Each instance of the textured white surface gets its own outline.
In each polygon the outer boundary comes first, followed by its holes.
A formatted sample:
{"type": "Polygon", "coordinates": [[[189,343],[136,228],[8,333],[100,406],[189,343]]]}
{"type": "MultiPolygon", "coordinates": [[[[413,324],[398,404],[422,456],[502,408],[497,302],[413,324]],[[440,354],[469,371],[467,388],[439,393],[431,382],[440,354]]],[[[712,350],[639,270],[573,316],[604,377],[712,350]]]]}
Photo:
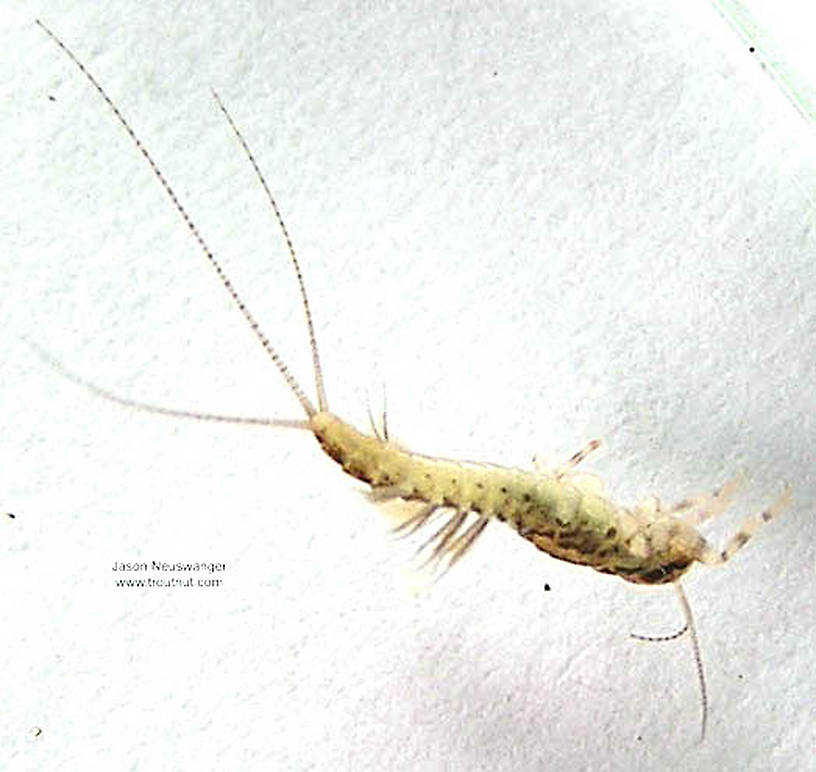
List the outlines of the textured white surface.
{"type": "Polygon", "coordinates": [[[813,500],[815,294],[812,133],[721,19],[706,3],[570,0],[451,10],[429,3],[398,11],[388,4],[207,3],[208,9],[147,0],[103,10],[92,3],[3,4],[2,135],[0,502],[18,518],[0,522],[0,767],[11,770],[340,769],[437,770],[808,769],[814,745],[812,644],[816,556],[813,500]],[[699,703],[689,643],[634,644],[627,634],[666,632],[681,620],[671,591],[647,590],[546,558],[501,525],[491,526],[473,553],[426,596],[414,598],[402,575],[412,548],[387,539],[388,524],[304,434],[161,420],[106,404],[54,374],[18,338],[27,334],[77,372],[124,395],[194,409],[298,418],[297,405],[259,352],[144,164],[93,90],[32,21],[39,15],[83,58],[132,121],[298,378],[312,389],[302,319],[285,253],[250,171],[208,93],[216,86],[244,130],[280,200],[311,290],[332,408],[362,426],[386,384],[391,429],[409,448],[526,467],[535,452],[561,460],[596,435],[606,448],[588,464],[623,504],[656,492],[667,502],[717,485],[742,470],[748,480],[733,510],[705,530],[718,543],[791,480],[797,502],[723,570],[696,569],[686,584],[699,625],[711,699],[709,738],[697,746],[699,703]],[[226,561],[223,588],[129,591],[113,587],[114,560],[226,561]]]}

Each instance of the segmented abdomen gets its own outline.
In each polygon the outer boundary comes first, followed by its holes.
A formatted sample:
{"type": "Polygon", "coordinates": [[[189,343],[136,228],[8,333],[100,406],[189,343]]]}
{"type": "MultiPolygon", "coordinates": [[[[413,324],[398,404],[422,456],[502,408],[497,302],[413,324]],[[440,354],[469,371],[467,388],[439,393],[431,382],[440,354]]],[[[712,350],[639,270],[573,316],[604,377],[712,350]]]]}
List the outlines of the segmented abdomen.
{"type": "Polygon", "coordinates": [[[417,526],[424,524],[435,510],[445,507],[455,511],[447,525],[438,532],[439,544],[435,554],[450,552],[456,560],[481,531],[490,517],[505,521],[536,546],[554,557],[619,575],[632,582],[660,583],[672,580],[686,569],[691,560],[682,559],[670,568],[663,565],[635,516],[618,508],[595,491],[582,489],[567,478],[486,464],[451,461],[408,452],[395,445],[361,433],[332,414],[323,412],[315,415],[309,422],[324,451],[342,466],[345,472],[369,484],[383,498],[398,498],[426,503],[413,520],[417,526]],[[470,512],[476,513],[478,529],[469,528],[470,538],[453,537],[470,512]]]}

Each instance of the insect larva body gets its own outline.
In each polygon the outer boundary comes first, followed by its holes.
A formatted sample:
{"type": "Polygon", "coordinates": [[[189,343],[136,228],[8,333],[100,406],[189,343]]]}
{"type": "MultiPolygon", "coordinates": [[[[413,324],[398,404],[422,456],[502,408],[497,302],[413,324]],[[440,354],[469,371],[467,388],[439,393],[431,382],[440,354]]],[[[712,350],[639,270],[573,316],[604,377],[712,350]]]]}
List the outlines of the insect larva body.
{"type": "MultiPolygon", "coordinates": [[[[414,513],[397,529],[414,531],[424,526],[439,512],[451,513],[442,526],[425,543],[432,546],[431,559],[451,566],[467,552],[493,517],[505,522],[539,549],[556,558],[592,568],[637,584],[675,584],[687,624],[692,640],[702,701],[702,734],[705,734],[708,704],[699,648],[690,607],[678,579],[695,563],[723,564],[744,545],[762,523],[769,521],[790,498],[788,488],[771,508],[745,523],[721,552],[711,548],[695,527],[724,509],[735,486],[731,484],[710,496],[690,498],[665,511],[656,499],[629,509],[610,502],[597,485],[571,471],[597,443],[575,454],[563,467],[551,470],[528,471],[492,465],[442,459],[410,452],[389,441],[386,426],[381,436],[364,434],[329,411],[307,295],[297,258],[276,204],[246,142],[216,94],[215,99],[242,146],[268,198],[275,217],[283,233],[298,280],[309,333],[318,401],[314,406],[251,315],[153,159],[101,86],[69,49],[41,23],[37,22],[91,82],[141,152],[223,285],[302,406],[307,420],[291,421],[206,414],[145,404],[115,395],[68,372],[52,361],[63,373],[106,399],[152,413],[203,420],[295,427],[312,431],[324,452],[342,466],[343,471],[370,486],[373,500],[401,499],[416,506],[414,513]]],[[[666,636],[649,640],[668,640],[676,636],[666,636]]]]}
{"type": "MultiPolygon", "coordinates": [[[[704,553],[705,542],[693,527],[670,516],[650,520],[646,514],[621,510],[596,491],[575,485],[568,473],[536,473],[494,465],[452,461],[411,453],[386,441],[363,434],[331,413],[319,412],[310,418],[310,427],[326,453],[341,465],[345,472],[371,485],[380,498],[399,498],[466,513],[474,512],[481,520],[493,517],[506,522],[540,549],[557,558],[618,575],[632,582],[661,583],[673,581],[704,553]]],[[[438,555],[456,543],[451,532],[438,555]]]]}
{"type": "MultiPolygon", "coordinates": [[[[727,549],[716,553],[690,522],[669,512],[662,512],[657,501],[629,510],[616,505],[567,470],[537,473],[495,465],[448,460],[411,453],[381,438],[365,435],[329,412],[315,412],[308,422],[323,450],[350,475],[370,485],[376,499],[399,498],[426,504],[411,521],[411,525],[422,526],[438,508],[454,510],[446,528],[440,531],[433,556],[440,559],[446,552],[455,563],[472,544],[491,516],[505,522],[541,550],[559,559],[594,568],[638,584],[663,584],[677,581],[695,562],[722,563],[749,540],[758,523],[747,524],[732,539],[727,549]],[[454,538],[470,512],[477,514],[478,533],[464,532],[458,539],[454,538]]],[[[709,500],[705,518],[724,506],[734,486],[730,486],[709,500]]],[[[674,508],[673,512],[691,512],[700,520],[700,500],[689,500],[674,508]]],[[[786,493],[771,510],[766,511],[758,520],[769,520],[787,498],[786,493]]]]}

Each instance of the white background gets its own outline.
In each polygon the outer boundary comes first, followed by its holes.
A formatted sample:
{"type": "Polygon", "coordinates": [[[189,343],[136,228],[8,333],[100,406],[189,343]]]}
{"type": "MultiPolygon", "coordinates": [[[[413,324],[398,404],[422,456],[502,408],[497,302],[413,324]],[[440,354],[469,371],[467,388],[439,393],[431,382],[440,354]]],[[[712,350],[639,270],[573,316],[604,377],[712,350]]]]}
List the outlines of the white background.
{"type": "Polygon", "coordinates": [[[0,768],[13,770],[342,769],[430,770],[808,769],[816,743],[812,638],[816,617],[814,494],[814,330],[816,326],[813,130],[783,97],[762,65],[708,3],[589,0],[502,4],[270,3],[136,3],[6,3],[2,12],[2,229],[0,233],[0,506],[18,517],[0,521],[0,768]],[[86,80],[32,21],[45,20],[93,70],[148,145],[241,292],[306,389],[313,390],[301,311],[285,250],[252,173],[209,95],[215,86],[243,128],[275,191],[298,249],[311,295],[332,410],[364,428],[386,389],[392,434],[415,451],[528,467],[534,452],[560,461],[597,435],[605,448],[586,464],[623,506],[653,493],[669,502],[746,475],[734,508],[704,530],[717,545],[791,481],[796,502],[723,569],[696,568],[684,583],[697,617],[711,700],[709,737],[698,745],[700,702],[689,641],[643,645],[627,636],[670,632],[683,621],[671,588],[644,589],[548,558],[499,524],[491,525],[467,559],[426,593],[412,591],[412,545],[389,538],[390,524],[305,433],[166,420],[111,405],[57,375],[19,338],[25,334],[77,373],[127,396],[187,408],[297,419],[299,407],[248,332],[141,158],[86,80]],[[113,561],[226,561],[221,589],[127,590],[114,588],[113,561]]]}

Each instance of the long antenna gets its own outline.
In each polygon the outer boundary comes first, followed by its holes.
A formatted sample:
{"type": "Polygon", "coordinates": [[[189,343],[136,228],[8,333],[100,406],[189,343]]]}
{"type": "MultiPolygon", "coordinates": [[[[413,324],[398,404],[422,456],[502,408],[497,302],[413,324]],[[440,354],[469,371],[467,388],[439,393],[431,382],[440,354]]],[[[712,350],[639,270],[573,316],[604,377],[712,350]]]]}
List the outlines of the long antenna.
{"type": "Polygon", "coordinates": [[[259,167],[242,133],[235,123],[214,88],[212,94],[235,134],[254,170],[259,181],[265,192],[286,243],[299,286],[303,306],[306,318],[318,399],[318,406],[321,411],[328,411],[328,405],[324,385],[322,371],[308,298],[300,266],[295,253],[294,247],[277,204],[259,167]]]}
{"type": "MultiPolygon", "coordinates": [[[[295,395],[309,417],[316,415],[316,410],[288,368],[240,297],[201,235],[197,227],[184,208],[170,185],[146,148],[142,143],[120,111],[96,79],[62,40],[37,18],[36,23],[65,53],[94,87],[103,99],[149,165],[153,173],[165,191],[193,237],[198,244],[223,285],[267,353],[295,395]]],[[[313,354],[316,359],[316,347],[313,342],[313,354]]],[[[310,332],[314,341],[309,320],[310,332]]],[[[321,403],[325,403],[325,395],[321,403]]],[[[318,377],[319,385],[322,380],[318,377]]]]}
{"type": "Polygon", "coordinates": [[[68,380],[113,403],[145,412],[176,418],[181,418],[212,422],[270,426],[280,428],[296,428],[310,430],[309,422],[305,420],[289,419],[278,419],[262,417],[240,416],[186,410],[143,402],[120,396],[83,378],[70,370],[34,342],[24,337],[23,339],[37,354],[42,360],[68,380]]]}
{"type": "Polygon", "coordinates": [[[701,743],[705,738],[707,725],[708,711],[708,701],[707,690],[699,644],[690,604],[683,588],[678,580],[673,583],[677,592],[691,638],[701,696],[702,707],[701,728],[701,743]]]}

